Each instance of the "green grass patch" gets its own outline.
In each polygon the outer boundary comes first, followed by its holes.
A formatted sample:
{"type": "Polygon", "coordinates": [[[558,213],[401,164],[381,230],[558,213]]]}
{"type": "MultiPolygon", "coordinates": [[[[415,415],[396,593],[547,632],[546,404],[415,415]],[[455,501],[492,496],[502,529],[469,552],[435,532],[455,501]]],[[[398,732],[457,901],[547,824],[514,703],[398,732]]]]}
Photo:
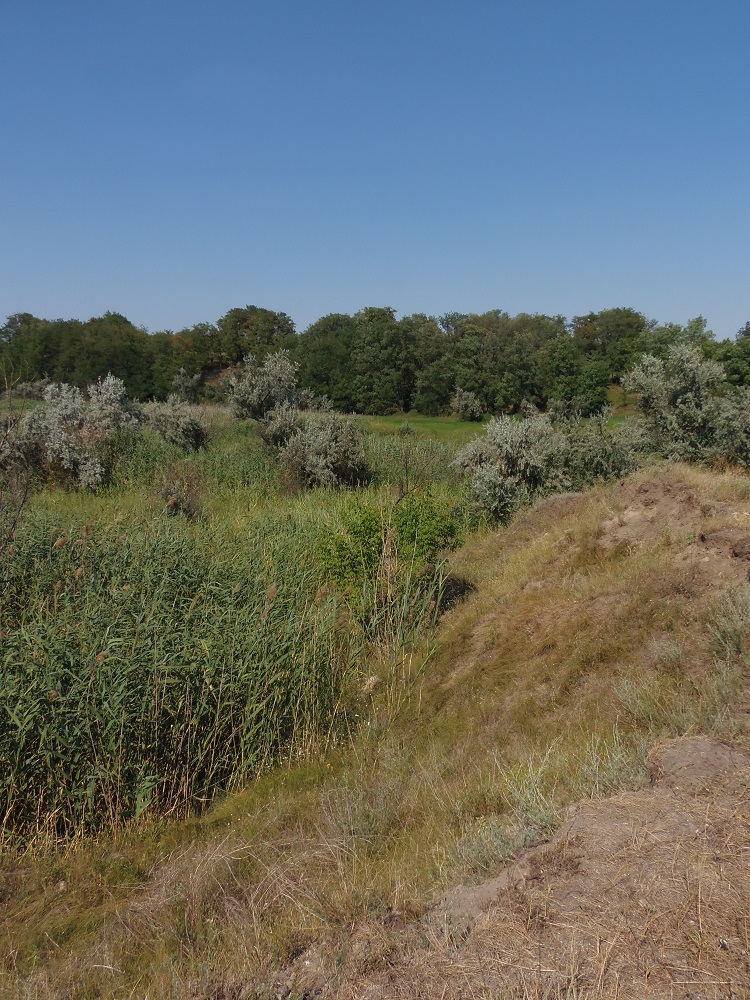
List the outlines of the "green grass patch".
{"type": "Polygon", "coordinates": [[[459,446],[478,436],[483,431],[483,422],[462,421],[456,416],[445,416],[431,417],[412,412],[408,414],[397,414],[382,416],[360,416],[359,419],[364,429],[383,435],[393,435],[401,433],[404,424],[410,425],[417,437],[424,438],[459,446]]]}

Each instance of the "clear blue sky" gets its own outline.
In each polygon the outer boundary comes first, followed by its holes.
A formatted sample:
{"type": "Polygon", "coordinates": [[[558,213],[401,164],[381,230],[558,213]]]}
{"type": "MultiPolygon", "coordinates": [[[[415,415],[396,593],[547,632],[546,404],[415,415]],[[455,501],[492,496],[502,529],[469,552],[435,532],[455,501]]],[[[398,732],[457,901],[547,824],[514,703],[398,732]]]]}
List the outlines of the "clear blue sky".
{"type": "Polygon", "coordinates": [[[81,0],[0,0],[0,322],[10,313],[84,319],[112,309],[153,331],[215,320],[231,307],[254,304],[290,313],[300,329],[327,312],[390,304],[400,313],[490,310],[577,314],[612,306],[632,306],[659,320],[682,322],[701,312],[719,337],[732,336],[750,317],[750,4],[745,0],[249,0],[81,0]]]}

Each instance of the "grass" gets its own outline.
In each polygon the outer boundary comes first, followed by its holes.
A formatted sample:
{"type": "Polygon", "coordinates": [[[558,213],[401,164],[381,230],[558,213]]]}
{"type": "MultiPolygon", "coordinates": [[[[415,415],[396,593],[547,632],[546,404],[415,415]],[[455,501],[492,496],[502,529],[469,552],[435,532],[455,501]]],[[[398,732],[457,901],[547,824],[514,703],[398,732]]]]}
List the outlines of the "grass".
{"type": "Polygon", "coordinates": [[[462,421],[457,416],[439,416],[433,417],[411,412],[407,414],[397,414],[381,416],[360,416],[358,419],[365,430],[381,435],[398,435],[403,433],[402,429],[406,423],[411,427],[416,437],[447,443],[458,447],[471,440],[483,431],[483,422],[462,421]]]}
{"type": "Polygon", "coordinates": [[[150,808],[161,814],[183,813],[247,778],[283,754],[302,752],[330,729],[359,648],[355,636],[343,627],[335,594],[313,598],[323,582],[300,533],[267,520],[249,538],[218,528],[188,525],[163,516],[137,525],[120,519],[105,525],[53,519],[48,516],[30,517],[15,539],[12,556],[6,563],[2,607],[4,629],[1,749],[5,833],[45,830],[63,834],[119,823],[150,808]]]}
{"type": "MultiPolygon", "coordinates": [[[[375,453],[375,484],[362,493],[377,519],[377,556],[371,573],[335,589],[323,556],[325,540],[334,538],[360,502],[353,492],[318,489],[297,495],[283,493],[273,451],[261,443],[254,423],[238,423],[211,409],[211,446],[188,456],[148,431],[127,443],[108,488],[95,494],[51,488],[37,496],[6,555],[0,592],[3,686],[0,692],[0,833],[6,840],[69,837],[116,826],[144,815],[187,816],[276,763],[323,752],[355,724],[348,705],[366,654],[379,658],[391,704],[396,704],[419,671],[424,654],[416,646],[434,620],[441,579],[439,565],[411,560],[388,543],[389,512],[398,498],[389,478],[391,468],[406,469],[403,492],[410,495],[398,512],[415,503],[414,488],[440,473],[445,481],[446,448],[429,441],[403,442],[375,453]]],[[[418,535],[423,526],[417,509],[413,529],[418,535]]],[[[452,502],[447,493],[440,504],[448,512],[452,502]]]]}
{"type": "MultiPolygon", "coordinates": [[[[642,480],[677,486],[692,496],[695,522],[639,547],[603,544],[601,528],[627,501],[617,485],[565,500],[546,501],[502,531],[476,534],[451,559],[452,572],[478,588],[471,598],[444,616],[431,649],[418,649],[408,697],[394,700],[388,674],[394,663],[372,653],[360,666],[347,693],[352,738],[301,760],[290,756],[202,815],[180,823],[145,815],[123,829],[59,849],[7,850],[2,862],[5,968],[0,997],[231,996],[242,984],[270,982],[313,944],[328,977],[344,975],[351,984],[399,952],[432,899],[456,881],[494,875],[517,849],[550,835],[572,801],[610,794],[643,781],[645,755],[653,744],[676,733],[709,732],[731,737],[750,621],[744,590],[719,590],[708,570],[679,558],[703,524],[719,530],[745,515],[749,492],[746,478],[677,466],[641,473],[642,480]]],[[[564,996],[563,988],[529,979],[529,996],[564,996]]],[[[249,527],[253,515],[231,506],[230,521],[249,527]]],[[[299,501],[311,519],[321,496],[299,501]]],[[[187,534],[206,529],[185,524],[187,534]]]]}
{"type": "Polygon", "coordinates": [[[503,531],[475,533],[451,559],[451,573],[475,594],[444,617],[433,636],[437,597],[416,573],[396,574],[387,513],[430,486],[443,504],[456,496],[451,443],[417,433],[367,434],[373,483],[363,495],[382,515],[374,581],[350,593],[327,586],[319,543],[348,523],[355,505],[350,493],[320,490],[292,497],[281,492],[276,464],[251,424],[238,424],[216,409],[209,448],[187,456],[146,433],[119,464],[112,487],[95,496],[50,489],[38,498],[7,559],[2,596],[4,759],[5,853],[0,865],[0,915],[5,951],[0,996],[229,996],[238,984],[269,982],[314,943],[329,965],[355,977],[399,947],[387,927],[406,930],[444,887],[494,874],[517,852],[550,836],[572,802],[639,784],[649,747],[668,736],[701,732],[733,737],[750,614],[743,590],[718,592],[701,563],[677,558],[705,526],[722,530],[747,516],[747,479],[680,467],[641,474],[689,494],[693,520],[639,546],[604,544],[601,529],[624,504],[617,487],[543,503],[503,531]],[[348,937],[360,926],[372,929],[371,956],[363,965],[348,937]]]}
{"type": "Polygon", "coordinates": [[[608,391],[608,402],[613,411],[613,418],[621,418],[633,415],[637,412],[636,402],[638,397],[636,393],[628,392],[620,385],[611,385],[608,391]]]}

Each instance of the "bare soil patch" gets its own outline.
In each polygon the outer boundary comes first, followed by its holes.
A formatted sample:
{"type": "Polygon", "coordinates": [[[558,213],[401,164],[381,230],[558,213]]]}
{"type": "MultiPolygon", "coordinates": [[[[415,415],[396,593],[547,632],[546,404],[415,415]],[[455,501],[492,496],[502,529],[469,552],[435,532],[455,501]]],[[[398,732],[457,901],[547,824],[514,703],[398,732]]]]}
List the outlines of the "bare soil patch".
{"type": "Polygon", "coordinates": [[[526,852],[500,876],[475,886],[460,886],[441,899],[424,920],[425,946],[406,951],[386,968],[347,987],[344,996],[368,998],[442,997],[446,998],[495,997],[742,998],[750,996],[750,754],[704,737],[677,739],[658,749],[650,758],[651,787],[578,806],[549,843],[526,852]]]}

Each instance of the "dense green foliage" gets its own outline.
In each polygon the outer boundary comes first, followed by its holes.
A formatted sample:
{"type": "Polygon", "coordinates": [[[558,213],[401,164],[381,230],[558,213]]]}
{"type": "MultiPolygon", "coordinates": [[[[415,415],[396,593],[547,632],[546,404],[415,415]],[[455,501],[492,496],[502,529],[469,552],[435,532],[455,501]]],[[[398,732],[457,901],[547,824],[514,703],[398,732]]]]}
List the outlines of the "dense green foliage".
{"type": "Polygon", "coordinates": [[[239,363],[248,353],[262,358],[267,352],[295,344],[294,325],[288,316],[252,306],[232,310],[214,324],[202,323],[175,333],[168,331],[150,334],[117,313],[109,312],[84,322],[77,320],[44,320],[25,313],[10,316],[0,331],[0,364],[6,376],[14,382],[39,380],[44,377],[81,388],[110,373],[122,379],[130,396],[140,399],[154,398],[164,400],[176,387],[174,378],[199,373],[205,377],[215,371],[239,363]]]}
{"type": "Polygon", "coordinates": [[[319,559],[326,575],[345,597],[367,637],[388,636],[395,628],[407,631],[425,618],[430,606],[437,611],[442,580],[436,561],[440,553],[455,547],[460,538],[462,525],[456,507],[444,496],[440,496],[428,485],[390,502],[378,502],[373,495],[359,497],[343,512],[338,529],[324,536],[319,547],[319,559]]]}
{"type": "MultiPolygon", "coordinates": [[[[377,414],[414,411],[432,415],[449,412],[456,392],[471,393],[484,413],[516,413],[525,401],[544,409],[554,399],[585,415],[599,411],[606,402],[607,386],[620,380],[644,352],[663,359],[671,345],[690,345],[725,365],[729,385],[750,384],[750,337],[745,327],[734,341],[715,342],[702,316],[682,325],[670,323],[660,325],[631,308],[606,309],[567,321],[561,316],[521,314],[514,316],[497,309],[481,314],[447,314],[439,318],[416,314],[397,319],[393,308],[367,307],[352,315],[332,314],[319,319],[298,335],[288,315],[253,306],[230,309],[217,323],[203,323],[175,332],[148,333],[115,312],[87,320],[43,320],[24,313],[11,316],[0,330],[0,366],[9,380],[30,384],[44,378],[82,388],[110,372],[123,380],[132,398],[164,400],[173,390],[188,396],[198,391],[207,399],[218,399],[248,376],[239,366],[248,356],[260,371],[267,357],[285,349],[299,374],[300,387],[328,397],[339,411],[377,414]],[[224,384],[222,373],[235,373],[235,383],[224,384]]],[[[250,410],[264,403],[250,400],[250,410]]]]}

